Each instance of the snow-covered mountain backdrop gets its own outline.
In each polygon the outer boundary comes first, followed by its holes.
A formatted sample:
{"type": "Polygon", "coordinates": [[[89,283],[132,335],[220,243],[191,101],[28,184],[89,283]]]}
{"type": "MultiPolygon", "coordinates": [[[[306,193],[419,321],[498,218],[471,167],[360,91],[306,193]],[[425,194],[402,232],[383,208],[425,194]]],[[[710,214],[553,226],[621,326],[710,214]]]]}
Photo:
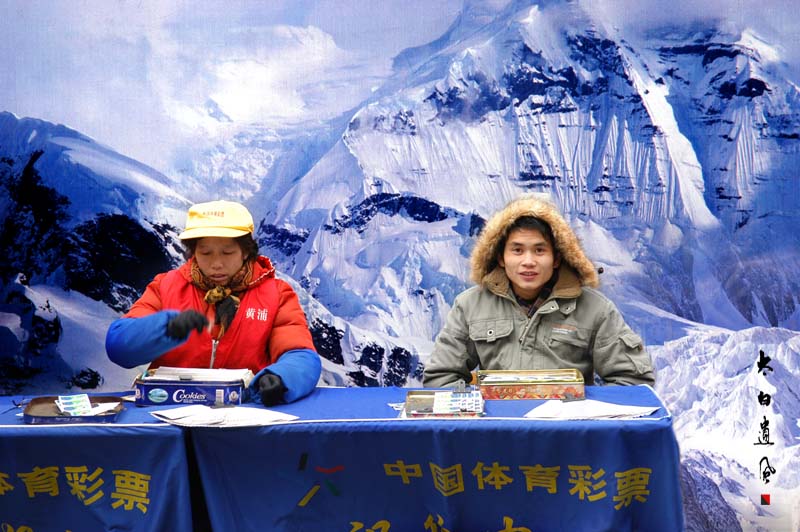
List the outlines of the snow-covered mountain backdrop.
{"type": "Polygon", "coordinates": [[[181,263],[177,237],[189,204],[222,197],[245,202],[256,217],[258,243],[300,295],[323,365],[322,384],[352,386],[418,386],[434,340],[457,293],[468,287],[468,256],[477,234],[493,211],[520,194],[546,194],[564,211],[601,273],[601,287],[645,340],[657,368],[657,391],[671,410],[682,453],[682,478],[687,530],[800,531],[800,230],[800,91],[773,36],[725,22],[665,24],[635,34],[615,25],[589,2],[516,1],[467,4],[441,37],[395,55],[391,71],[363,100],[329,119],[276,124],[236,121],[211,94],[195,112],[224,128],[214,144],[186,150],[180,162],[158,171],[66,126],[6,111],[0,118],[0,394],[26,394],[127,389],[133,374],[106,361],[103,343],[106,327],[136,299],[153,275],[181,263]],[[760,460],[767,453],[775,472],[765,484],[760,460]],[[769,419],[769,453],[758,444],[769,419]],[[760,495],[769,492],[773,503],[763,506],[760,495]]]}

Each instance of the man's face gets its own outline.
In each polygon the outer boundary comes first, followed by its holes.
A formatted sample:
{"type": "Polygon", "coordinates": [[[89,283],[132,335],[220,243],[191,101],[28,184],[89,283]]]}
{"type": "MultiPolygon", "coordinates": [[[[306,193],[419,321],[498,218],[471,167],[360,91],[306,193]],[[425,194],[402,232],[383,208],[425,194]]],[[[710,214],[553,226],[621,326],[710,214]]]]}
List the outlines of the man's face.
{"type": "Polygon", "coordinates": [[[511,231],[506,242],[502,255],[498,260],[501,267],[505,269],[506,274],[512,285],[515,294],[519,297],[526,300],[532,300],[536,298],[544,285],[552,278],[554,270],[560,265],[560,257],[556,256],[552,246],[540,231],[533,229],[519,228],[511,231]]]}

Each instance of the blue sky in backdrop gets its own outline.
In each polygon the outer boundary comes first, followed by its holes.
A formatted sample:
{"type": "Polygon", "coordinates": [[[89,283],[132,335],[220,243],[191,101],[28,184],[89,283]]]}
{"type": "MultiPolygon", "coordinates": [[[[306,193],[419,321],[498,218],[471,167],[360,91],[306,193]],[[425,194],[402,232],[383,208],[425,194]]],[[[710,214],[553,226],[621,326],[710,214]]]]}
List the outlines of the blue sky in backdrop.
{"type": "MultiPolygon", "coordinates": [[[[491,11],[502,8],[508,0],[273,0],[267,1],[45,0],[6,0],[0,4],[0,64],[5,65],[0,80],[0,109],[68,125],[125,154],[168,173],[176,146],[213,142],[220,137],[220,122],[209,117],[208,106],[212,100],[235,124],[256,124],[276,128],[329,119],[358,104],[391,73],[392,58],[404,48],[422,45],[441,36],[461,12],[491,11]]],[[[799,62],[800,25],[790,1],[681,0],[669,2],[669,10],[661,0],[579,0],[605,12],[608,23],[626,32],[643,31],[655,24],[676,23],[686,19],[725,18],[735,27],[748,26],[780,37],[785,60],[793,66],[799,62]]]]}

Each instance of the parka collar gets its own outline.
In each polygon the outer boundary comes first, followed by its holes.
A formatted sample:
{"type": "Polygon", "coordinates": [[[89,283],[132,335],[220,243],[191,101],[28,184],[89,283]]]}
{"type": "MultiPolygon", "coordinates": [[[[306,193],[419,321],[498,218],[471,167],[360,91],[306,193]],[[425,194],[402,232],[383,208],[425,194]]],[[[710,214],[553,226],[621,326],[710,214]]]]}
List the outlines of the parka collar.
{"type": "Polygon", "coordinates": [[[508,229],[520,217],[531,216],[546,222],[552,230],[555,248],[561,255],[562,263],[571,266],[581,286],[596,287],[600,285],[597,270],[584,252],[577,236],[553,203],[544,199],[536,197],[525,196],[511,202],[503,209],[494,214],[487,222],[477,240],[470,256],[471,278],[475,283],[489,287],[488,283],[494,279],[494,271],[498,265],[498,246],[508,233],[508,229]]]}

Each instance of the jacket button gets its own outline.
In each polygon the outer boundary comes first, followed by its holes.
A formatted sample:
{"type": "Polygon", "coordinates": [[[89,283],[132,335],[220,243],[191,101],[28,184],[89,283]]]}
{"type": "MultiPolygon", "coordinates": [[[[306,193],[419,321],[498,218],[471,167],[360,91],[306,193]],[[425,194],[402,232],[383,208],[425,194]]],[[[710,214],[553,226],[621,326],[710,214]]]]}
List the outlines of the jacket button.
{"type": "Polygon", "coordinates": [[[488,331],[487,329],[487,336],[492,336],[494,335],[494,331],[493,329],[489,329],[488,331]]]}

